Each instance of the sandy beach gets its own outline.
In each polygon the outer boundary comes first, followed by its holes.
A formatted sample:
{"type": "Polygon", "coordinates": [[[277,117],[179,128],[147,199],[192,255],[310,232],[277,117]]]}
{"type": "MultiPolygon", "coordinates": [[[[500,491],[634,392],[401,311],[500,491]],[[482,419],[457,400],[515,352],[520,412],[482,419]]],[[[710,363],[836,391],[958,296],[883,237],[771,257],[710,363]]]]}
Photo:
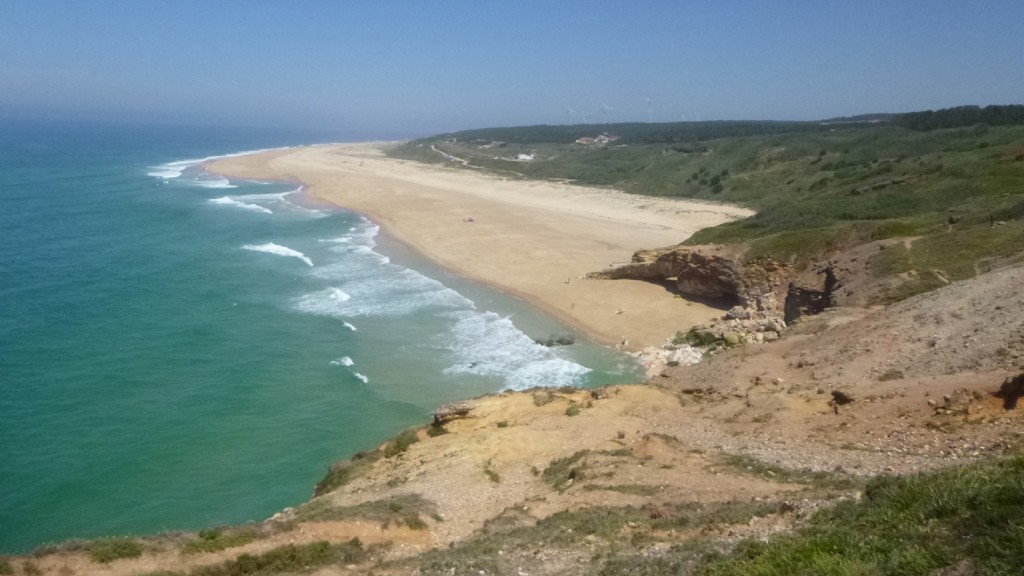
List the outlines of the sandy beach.
{"type": "Polygon", "coordinates": [[[380,225],[386,233],[409,245],[428,258],[461,275],[514,294],[566,322],[600,344],[620,344],[630,351],[661,344],[677,331],[722,314],[721,310],[679,298],[662,286],[638,281],[585,280],[585,274],[628,261],[635,250],[677,244],[702,228],[751,215],[752,211],[734,206],[639,196],[613,191],[551,182],[510,180],[450,167],[427,165],[387,158],[384,143],[315,146],[280,150],[218,160],[208,165],[208,170],[230,176],[259,179],[295,180],[304,183],[309,197],[362,213],[380,225]]]}

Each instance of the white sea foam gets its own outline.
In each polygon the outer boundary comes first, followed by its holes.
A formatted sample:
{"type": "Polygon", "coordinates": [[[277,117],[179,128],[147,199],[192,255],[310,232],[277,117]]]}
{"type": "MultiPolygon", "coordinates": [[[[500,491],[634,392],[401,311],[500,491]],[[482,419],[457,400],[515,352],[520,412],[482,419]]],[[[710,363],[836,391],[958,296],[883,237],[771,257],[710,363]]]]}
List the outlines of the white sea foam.
{"type": "Polygon", "coordinates": [[[235,195],[237,199],[249,201],[276,202],[287,202],[286,197],[289,195],[301,192],[302,188],[300,187],[291,191],[276,193],[253,194],[235,195]]]}
{"type": "Polygon", "coordinates": [[[389,259],[373,250],[379,226],[364,218],[361,223],[351,228],[347,235],[319,240],[331,244],[330,251],[345,256],[327,263],[321,262],[312,275],[333,284],[334,288],[310,293],[296,299],[293,304],[297,310],[307,313],[342,318],[373,316],[399,316],[430,309],[441,310],[473,309],[472,302],[439,282],[414,271],[391,264],[389,259]],[[341,290],[349,298],[337,298],[334,290],[341,290]]]}
{"type": "Polygon", "coordinates": [[[327,216],[329,214],[323,211],[306,207],[292,201],[289,197],[302,192],[304,187],[300,186],[294,189],[285,192],[254,194],[234,195],[233,197],[239,200],[254,203],[273,206],[277,209],[285,210],[291,213],[298,213],[307,216],[319,218],[327,216]]]}
{"type": "Polygon", "coordinates": [[[216,176],[218,177],[202,178],[198,178],[195,180],[195,184],[201,187],[214,189],[237,188],[237,186],[230,183],[230,182],[227,178],[216,176]]]}
{"type": "Polygon", "coordinates": [[[245,245],[241,248],[248,250],[273,254],[283,256],[296,258],[301,260],[311,267],[315,266],[311,259],[301,252],[275,243],[267,243],[258,245],[245,245]]]}
{"type": "Polygon", "coordinates": [[[293,304],[296,309],[305,313],[342,318],[350,318],[372,316],[401,316],[425,310],[454,310],[472,308],[472,302],[453,290],[436,281],[411,270],[392,265],[378,265],[372,274],[365,268],[347,260],[345,262],[319,266],[313,275],[335,282],[342,279],[341,290],[350,297],[346,301],[334,297],[333,289],[310,293],[296,299],[293,304]]]}
{"type": "Polygon", "coordinates": [[[342,242],[347,243],[351,242],[366,245],[372,247],[376,245],[375,238],[379,233],[381,227],[365,217],[361,216],[359,224],[349,228],[348,232],[345,236],[321,240],[324,242],[342,242]]]}
{"type": "Polygon", "coordinates": [[[352,371],[354,372],[352,372],[355,377],[359,379],[365,384],[369,382],[369,378],[366,376],[358,372],[352,371]]]}
{"type": "Polygon", "coordinates": [[[180,160],[151,167],[147,174],[150,176],[166,180],[180,177],[187,169],[214,160],[225,158],[235,157],[275,150],[287,149],[288,147],[274,148],[252,150],[220,155],[209,156],[204,158],[180,160]]]}
{"type": "Polygon", "coordinates": [[[229,196],[225,196],[208,200],[209,203],[224,206],[229,206],[269,214],[274,213],[269,209],[257,204],[243,202],[236,198],[229,196]]]}
{"type": "Polygon", "coordinates": [[[339,245],[330,248],[331,251],[342,254],[355,254],[367,257],[373,260],[376,264],[381,265],[390,263],[390,258],[374,251],[371,247],[365,245],[339,243],[339,245]]]}
{"type": "Polygon", "coordinates": [[[332,365],[343,366],[349,367],[354,365],[354,361],[348,356],[344,356],[332,361],[331,362],[332,365]]]}
{"type": "Polygon", "coordinates": [[[537,344],[525,334],[515,327],[509,318],[503,318],[491,312],[464,311],[452,313],[456,320],[452,333],[453,339],[449,347],[454,363],[444,371],[449,374],[468,374],[503,378],[506,389],[521,390],[539,386],[555,387],[581,384],[583,376],[591,370],[572,361],[558,357],[552,349],[537,344]]]}
{"type": "Polygon", "coordinates": [[[351,296],[342,290],[338,288],[330,288],[331,292],[330,297],[337,301],[343,302],[351,299],[351,296]]]}
{"type": "Polygon", "coordinates": [[[354,332],[358,329],[352,324],[346,321],[343,321],[343,325],[350,330],[354,332]]]}

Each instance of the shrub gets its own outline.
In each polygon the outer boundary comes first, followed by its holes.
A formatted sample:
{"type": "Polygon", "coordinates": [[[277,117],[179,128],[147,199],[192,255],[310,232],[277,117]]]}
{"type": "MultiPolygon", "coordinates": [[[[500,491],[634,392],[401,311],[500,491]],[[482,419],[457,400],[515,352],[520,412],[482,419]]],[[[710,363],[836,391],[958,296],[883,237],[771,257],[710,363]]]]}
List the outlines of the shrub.
{"type": "Polygon", "coordinates": [[[327,475],[315,486],[314,496],[320,496],[337,489],[358,477],[371,467],[373,463],[380,459],[382,454],[378,451],[367,453],[358,453],[350,460],[339,461],[331,466],[327,475]]]}
{"type": "Polygon", "coordinates": [[[93,561],[101,563],[108,563],[118,559],[129,558],[135,558],[141,556],[143,549],[142,544],[136,540],[128,538],[108,538],[94,541],[88,544],[87,549],[89,556],[93,561]]]}
{"type": "Polygon", "coordinates": [[[570,456],[552,461],[542,474],[543,479],[550,484],[558,491],[562,491],[570,486],[574,481],[582,479],[584,476],[585,463],[577,464],[581,460],[589,454],[589,450],[581,450],[570,456]]]}
{"type": "Polygon", "coordinates": [[[416,429],[410,429],[403,432],[390,442],[384,450],[384,458],[391,458],[406,451],[410,445],[420,441],[416,429]]]}
{"type": "Polygon", "coordinates": [[[241,546],[256,540],[259,536],[258,529],[250,527],[244,527],[226,531],[221,529],[211,529],[200,531],[197,539],[186,542],[182,549],[183,553],[187,554],[208,553],[220,551],[228,548],[241,546]]]}
{"type": "Polygon", "coordinates": [[[200,567],[192,571],[191,576],[243,576],[253,574],[270,574],[304,572],[316,567],[334,563],[355,563],[363,561],[366,555],[361,542],[357,537],[348,542],[333,546],[328,542],[320,541],[304,545],[287,545],[276,548],[260,555],[242,554],[234,560],[217,565],[200,567]]]}

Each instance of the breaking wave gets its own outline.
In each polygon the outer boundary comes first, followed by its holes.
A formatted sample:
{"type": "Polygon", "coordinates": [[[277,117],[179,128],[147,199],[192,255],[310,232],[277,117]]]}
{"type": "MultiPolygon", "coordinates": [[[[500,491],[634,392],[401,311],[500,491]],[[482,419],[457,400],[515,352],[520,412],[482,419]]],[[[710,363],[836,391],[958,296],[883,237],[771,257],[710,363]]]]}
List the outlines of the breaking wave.
{"type": "Polygon", "coordinates": [[[254,251],[267,253],[281,256],[297,258],[301,260],[312,268],[314,265],[311,259],[301,252],[275,243],[267,243],[256,245],[245,245],[241,247],[244,249],[254,251]]]}

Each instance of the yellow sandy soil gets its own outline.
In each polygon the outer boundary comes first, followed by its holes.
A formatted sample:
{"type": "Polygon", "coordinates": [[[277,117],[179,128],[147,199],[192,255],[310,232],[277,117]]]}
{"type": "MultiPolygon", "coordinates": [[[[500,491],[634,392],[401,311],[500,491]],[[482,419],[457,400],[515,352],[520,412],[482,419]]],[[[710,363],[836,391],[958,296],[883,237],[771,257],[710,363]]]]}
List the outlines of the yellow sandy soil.
{"type": "Polygon", "coordinates": [[[523,298],[603,344],[617,344],[627,340],[627,350],[662,344],[669,335],[723,313],[702,304],[682,300],[662,286],[636,281],[582,280],[584,274],[628,261],[635,250],[677,244],[699,229],[752,214],[748,210],[732,206],[629,195],[614,191],[547,182],[507,180],[463,169],[437,167],[389,158],[384,154],[387,144],[350,144],[294,148],[219,160],[208,166],[211,171],[232,176],[302,181],[311,197],[365,214],[392,235],[450,270],[523,298]]]}

